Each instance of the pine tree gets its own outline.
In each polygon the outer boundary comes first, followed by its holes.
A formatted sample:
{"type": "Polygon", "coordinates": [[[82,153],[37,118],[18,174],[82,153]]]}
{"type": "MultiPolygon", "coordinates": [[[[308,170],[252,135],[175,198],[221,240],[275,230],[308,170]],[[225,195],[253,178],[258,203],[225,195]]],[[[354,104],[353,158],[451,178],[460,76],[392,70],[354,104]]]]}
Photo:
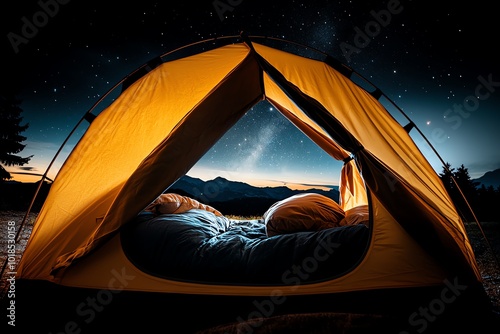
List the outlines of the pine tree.
{"type": "Polygon", "coordinates": [[[25,148],[25,145],[21,143],[27,139],[20,134],[28,128],[29,124],[21,124],[23,119],[21,115],[22,111],[20,107],[20,101],[12,95],[6,94],[2,94],[0,97],[0,162],[5,166],[0,165],[0,176],[2,180],[7,180],[12,178],[9,172],[3,167],[6,166],[21,166],[29,162],[32,156],[24,157],[17,155],[19,153],[25,148]]]}
{"type": "Polygon", "coordinates": [[[479,183],[473,181],[471,178],[467,168],[463,164],[457,169],[451,167],[450,163],[447,162],[439,176],[448,192],[457,209],[464,219],[468,220],[472,220],[474,216],[471,211],[471,209],[475,212],[477,211],[478,197],[478,191],[477,187],[479,183]]]}
{"type": "Polygon", "coordinates": [[[452,168],[450,163],[447,162],[443,167],[443,171],[439,174],[439,176],[450,196],[453,192],[455,188],[455,183],[454,185],[453,178],[454,168],[452,168]]]}
{"type": "Polygon", "coordinates": [[[469,196],[473,196],[477,191],[477,187],[479,184],[479,182],[474,182],[471,178],[467,168],[462,164],[459,168],[455,171],[454,176],[460,188],[464,193],[466,197],[469,196]]]}

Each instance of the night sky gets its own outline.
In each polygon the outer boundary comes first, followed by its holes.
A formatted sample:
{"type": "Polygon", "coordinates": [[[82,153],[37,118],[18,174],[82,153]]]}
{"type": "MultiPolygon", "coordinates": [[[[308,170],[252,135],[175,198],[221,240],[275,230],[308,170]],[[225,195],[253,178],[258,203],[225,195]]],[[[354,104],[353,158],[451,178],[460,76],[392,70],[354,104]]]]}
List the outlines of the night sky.
{"type": "MultiPolygon", "coordinates": [[[[497,46],[499,39],[498,15],[490,2],[481,0],[471,3],[451,2],[447,4],[421,1],[280,1],[222,0],[161,2],[144,0],[131,3],[70,0],[9,2],[10,8],[2,10],[2,54],[6,56],[2,63],[2,92],[14,92],[22,102],[24,122],[29,123],[29,129],[23,133],[27,138],[22,156],[34,155],[29,164],[21,168],[9,167],[10,172],[43,173],[53,155],[74,126],[87,110],[116,83],[135,69],[155,57],[183,45],[217,37],[237,35],[243,30],[253,35],[274,37],[308,45],[327,53],[351,67],[369,80],[395,101],[425,134],[444,159],[454,167],[464,164],[473,178],[500,167],[499,131],[500,81],[497,46]]],[[[331,159],[264,101],[257,105],[206,154],[189,174],[206,179],[222,176],[234,180],[286,183],[337,184],[341,163],[331,159]]],[[[438,173],[442,170],[441,163],[418,135],[414,140],[438,173]]],[[[70,140],[61,157],[65,157],[86,129],[82,126],[70,140]]],[[[53,178],[62,162],[60,158],[49,175],[53,178]]],[[[395,110],[389,109],[402,124],[407,123],[395,110]]],[[[12,174],[20,181],[22,175],[12,174]]]]}

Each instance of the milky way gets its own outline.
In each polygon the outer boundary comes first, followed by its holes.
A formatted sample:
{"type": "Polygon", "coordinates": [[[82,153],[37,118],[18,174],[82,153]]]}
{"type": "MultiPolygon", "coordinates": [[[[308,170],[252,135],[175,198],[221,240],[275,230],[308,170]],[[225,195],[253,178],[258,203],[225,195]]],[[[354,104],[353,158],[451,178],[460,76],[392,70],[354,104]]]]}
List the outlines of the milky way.
{"type": "MultiPolygon", "coordinates": [[[[3,63],[3,91],[13,90],[22,101],[23,117],[31,125],[24,135],[28,138],[23,155],[34,155],[28,167],[33,171],[43,173],[51,157],[82,115],[118,81],[152,58],[186,44],[217,37],[237,35],[243,30],[252,35],[286,39],[325,52],[354,69],[380,88],[407,113],[447,161],[456,167],[463,163],[475,177],[500,166],[500,152],[496,146],[500,139],[497,114],[500,98],[500,73],[493,41],[498,39],[495,12],[488,1],[480,1],[473,6],[456,2],[447,8],[423,1],[408,0],[370,1],[221,1],[228,6],[216,8],[214,0],[199,3],[143,1],[124,6],[122,2],[107,6],[97,1],[73,2],[46,7],[53,2],[47,0],[16,3],[2,13],[3,52],[8,58],[3,63]]],[[[195,169],[230,174],[236,176],[250,173],[262,179],[313,179],[326,184],[336,183],[340,164],[330,158],[267,104],[258,104],[202,158],[195,169]]],[[[440,163],[421,138],[414,138],[436,170],[440,171],[440,163]]],[[[85,126],[77,130],[61,156],[66,156],[85,130],[85,126]]],[[[281,45],[288,51],[297,52],[302,48],[291,45],[281,45]]],[[[407,122],[394,110],[390,110],[401,123],[407,122]]],[[[62,161],[55,166],[55,172],[62,161]]]]}

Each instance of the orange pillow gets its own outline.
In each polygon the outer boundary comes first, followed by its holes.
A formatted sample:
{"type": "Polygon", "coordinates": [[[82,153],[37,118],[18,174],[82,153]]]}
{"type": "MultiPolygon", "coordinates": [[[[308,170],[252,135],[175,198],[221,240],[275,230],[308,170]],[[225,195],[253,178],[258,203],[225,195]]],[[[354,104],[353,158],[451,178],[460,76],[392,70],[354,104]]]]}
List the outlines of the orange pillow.
{"type": "Polygon", "coordinates": [[[180,195],[173,193],[166,193],[162,194],[145,209],[145,211],[151,211],[159,214],[182,213],[192,209],[200,209],[208,211],[213,213],[218,216],[222,216],[222,213],[210,206],[202,203],[196,200],[189,197],[180,195]]]}
{"type": "Polygon", "coordinates": [[[268,236],[305,231],[314,231],[339,226],[339,222],[345,217],[345,213],[338,203],[326,196],[314,193],[306,193],[292,196],[275,203],[265,212],[263,216],[266,227],[266,232],[268,236]]]}

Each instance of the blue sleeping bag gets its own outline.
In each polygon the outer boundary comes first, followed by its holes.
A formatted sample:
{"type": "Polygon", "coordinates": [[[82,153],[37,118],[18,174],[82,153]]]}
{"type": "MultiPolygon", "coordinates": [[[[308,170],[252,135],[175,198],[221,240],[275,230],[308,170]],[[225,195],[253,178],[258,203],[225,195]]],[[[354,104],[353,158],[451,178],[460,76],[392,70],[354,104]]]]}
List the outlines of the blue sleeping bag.
{"type": "Polygon", "coordinates": [[[330,279],[344,274],[353,268],[362,258],[369,243],[370,229],[363,224],[330,228],[317,231],[300,232],[267,237],[264,222],[232,220],[224,216],[217,216],[207,210],[193,209],[183,213],[155,215],[148,212],[141,213],[133,221],[124,225],[121,231],[121,242],[125,253],[133,264],[148,274],[173,280],[219,284],[270,285],[292,285],[317,282],[330,279]]]}

